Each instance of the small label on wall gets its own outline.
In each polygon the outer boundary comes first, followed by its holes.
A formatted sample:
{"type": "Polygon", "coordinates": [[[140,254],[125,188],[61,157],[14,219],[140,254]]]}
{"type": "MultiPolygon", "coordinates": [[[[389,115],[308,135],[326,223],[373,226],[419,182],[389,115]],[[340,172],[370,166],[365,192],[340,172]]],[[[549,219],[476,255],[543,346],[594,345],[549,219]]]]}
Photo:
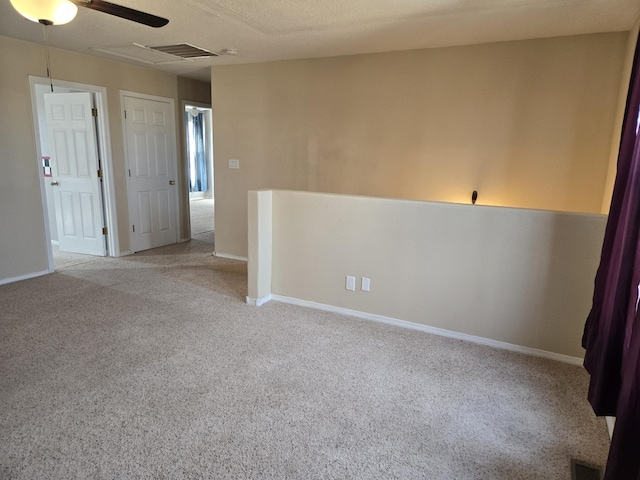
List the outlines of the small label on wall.
{"type": "Polygon", "coordinates": [[[238,159],[229,159],[228,162],[228,167],[231,169],[239,169],[240,167],[240,163],[238,159]]]}

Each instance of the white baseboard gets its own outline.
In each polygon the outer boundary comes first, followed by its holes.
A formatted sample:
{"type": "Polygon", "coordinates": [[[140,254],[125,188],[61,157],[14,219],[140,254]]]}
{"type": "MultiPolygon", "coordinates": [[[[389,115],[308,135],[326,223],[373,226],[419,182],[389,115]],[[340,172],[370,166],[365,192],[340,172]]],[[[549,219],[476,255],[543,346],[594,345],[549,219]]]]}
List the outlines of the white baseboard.
{"type": "Polygon", "coordinates": [[[121,252],[114,253],[115,258],[116,257],[119,257],[131,255],[131,251],[119,251],[121,252]]]}
{"type": "Polygon", "coordinates": [[[178,243],[183,243],[187,242],[191,240],[190,236],[189,238],[181,238],[178,243]]]}
{"type": "Polygon", "coordinates": [[[237,256],[229,254],[226,254],[214,251],[213,255],[218,257],[230,259],[243,261],[247,262],[249,258],[245,257],[237,256]]]}
{"type": "Polygon", "coordinates": [[[48,270],[44,271],[35,272],[28,274],[4,279],[0,279],[0,285],[12,283],[37,277],[49,274],[50,272],[48,270]]]}
{"type": "Polygon", "coordinates": [[[267,296],[256,299],[254,298],[246,297],[246,303],[249,305],[256,306],[260,306],[266,303],[272,299],[272,295],[267,295],[267,296]]]}
{"type": "Polygon", "coordinates": [[[58,246],[59,245],[59,241],[55,240],[51,240],[51,244],[55,246],[58,246]]]}
{"type": "Polygon", "coordinates": [[[401,327],[461,340],[519,353],[550,359],[574,365],[582,365],[584,359],[528,347],[521,346],[477,336],[462,333],[383,316],[304,300],[272,294],[270,299],[286,303],[355,317],[401,327]]]}

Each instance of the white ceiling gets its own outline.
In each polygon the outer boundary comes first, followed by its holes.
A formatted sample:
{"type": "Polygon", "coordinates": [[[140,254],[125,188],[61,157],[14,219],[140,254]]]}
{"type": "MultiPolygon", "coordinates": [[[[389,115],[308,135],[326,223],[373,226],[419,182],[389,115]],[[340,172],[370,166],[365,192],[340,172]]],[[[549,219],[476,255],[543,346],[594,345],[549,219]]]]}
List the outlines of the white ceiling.
{"type": "MultiPolygon", "coordinates": [[[[170,22],[166,27],[155,29],[81,7],[77,17],[68,25],[47,27],[48,45],[65,49],[145,66],[205,81],[210,79],[210,65],[245,63],[472,44],[500,41],[602,32],[630,30],[640,16],[640,1],[632,0],[265,0],[110,0],[116,3],[168,18],[170,22]],[[148,63],[104,53],[110,46],[122,51],[134,49],[133,45],[156,46],[185,42],[217,53],[226,48],[236,49],[239,55],[179,61],[148,63]]],[[[42,26],[25,20],[12,9],[9,0],[0,0],[0,35],[44,44],[42,26]]]]}

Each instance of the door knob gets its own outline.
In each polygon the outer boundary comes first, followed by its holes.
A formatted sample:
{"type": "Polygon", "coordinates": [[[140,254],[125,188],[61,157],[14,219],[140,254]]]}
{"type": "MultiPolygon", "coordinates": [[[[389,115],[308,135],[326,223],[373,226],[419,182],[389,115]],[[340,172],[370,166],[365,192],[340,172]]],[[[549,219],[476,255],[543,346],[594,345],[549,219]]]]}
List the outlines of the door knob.
{"type": "Polygon", "coordinates": [[[169,183],[171,185],[175,185],[175,181],[174,180],[170,180],[169,183]]]}
{"type": "Polygon", "coordinates": [[[49,184],[52,186],[59,186],[59,182],[57,181],[53,181],[49,184]]]}

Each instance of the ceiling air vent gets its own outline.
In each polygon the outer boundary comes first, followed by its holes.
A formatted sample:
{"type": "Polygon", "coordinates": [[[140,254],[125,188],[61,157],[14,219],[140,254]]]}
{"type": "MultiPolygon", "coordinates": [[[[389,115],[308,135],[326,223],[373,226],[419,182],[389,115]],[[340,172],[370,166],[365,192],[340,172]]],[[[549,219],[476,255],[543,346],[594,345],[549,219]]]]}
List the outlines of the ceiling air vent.
{"type": "Polygon", "coordinates": [[[211,52],[189,44],[184,43],[182,44],[159,46],[147,46],[152,50],[161,52],[187,59],[211,57],[219,56],[219,53],[211,52]]]}

